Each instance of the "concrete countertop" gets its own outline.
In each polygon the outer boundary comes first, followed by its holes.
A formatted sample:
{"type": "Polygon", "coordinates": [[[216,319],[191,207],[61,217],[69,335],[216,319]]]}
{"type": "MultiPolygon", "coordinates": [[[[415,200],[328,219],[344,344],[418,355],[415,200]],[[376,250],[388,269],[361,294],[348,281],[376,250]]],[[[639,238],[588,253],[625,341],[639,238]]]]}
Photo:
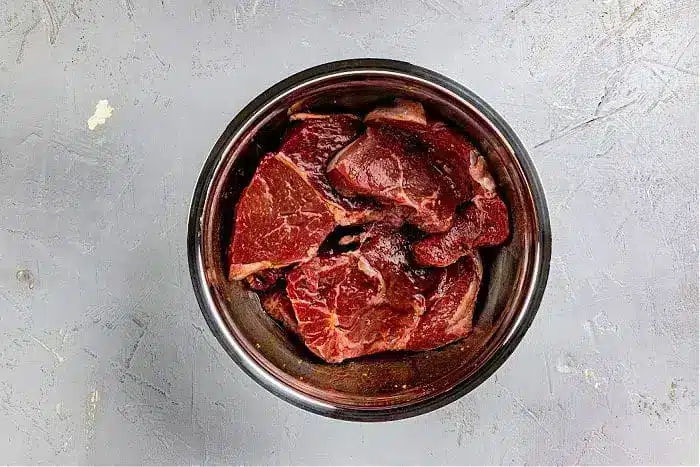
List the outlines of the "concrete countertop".
{"type": "Polygon", "coordinates": [[[698,2],[691,0],[506,0],[471,2],[451,0],[390,1],[166,0],[0,0],[0,463],[556,463],[698,463],[698,2]],[[548,290],[531,330],[505,365],[473,393],[434,413],[401,422],[369,425],[328,420],[296,409],[262,390],[235,366],[207,329],[192,292],[186,264],[185,227],[190,196],[204,158],[233,115],[262,90],[294,72],[325,61],[366,56],[406,60],[444,73],[480,94],[506,118],[529,148],[547,193],[553,232],[553,255],[548,290]],[[86,124],[103,98],[114,108],[112,116],[91,131],[86,124]]]}

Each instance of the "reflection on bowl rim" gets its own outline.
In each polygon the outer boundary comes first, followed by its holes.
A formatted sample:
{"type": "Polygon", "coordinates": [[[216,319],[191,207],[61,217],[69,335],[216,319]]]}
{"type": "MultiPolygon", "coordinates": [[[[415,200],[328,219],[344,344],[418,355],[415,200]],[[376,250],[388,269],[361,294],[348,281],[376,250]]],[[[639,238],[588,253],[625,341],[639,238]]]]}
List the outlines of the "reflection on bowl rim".
{"type": "Polygon", "coordinates": [[[328,63],[304,70],[276,84],[251,101],[230,123],[217,142],[204,164],[195,187],[189,216],[187,241],[189,269],[197,301],[210,329],[227,352],[240,368],[262,386],[279,397],[310,412],[334,418],[362,421],[382,421],[406,418],[435,410],[463,396],[478,386],[496,371],[513,352],[529,327],[538,309],[547,282],[551,252],[551,235],[547,208],[543,190],[534,167],[523,145],[507,123],[484,101],[465,87],[435,72],[404,62],[380,59],[356,59],[328,63]],[[537,218],[537,236],[534,241],[535,264],[523,308],[500,347],[494,354],[474,375],[445,392],[407,406],[395,407],[373,407],[369,409],[338,407],[302,393],[288,386],[259,365],[244,349],[228,329],[214,302],[207,283],[201,243],[203,211],[215,175],[226,160],[225,156],[255,118],[283,96],[300,87],[336,76],[368,74],[374,73],[423,81],[427,85],[440,87],[488,122],[504,144],[508,146],[522,168],[534,201],[535,214],[537,218]]]}

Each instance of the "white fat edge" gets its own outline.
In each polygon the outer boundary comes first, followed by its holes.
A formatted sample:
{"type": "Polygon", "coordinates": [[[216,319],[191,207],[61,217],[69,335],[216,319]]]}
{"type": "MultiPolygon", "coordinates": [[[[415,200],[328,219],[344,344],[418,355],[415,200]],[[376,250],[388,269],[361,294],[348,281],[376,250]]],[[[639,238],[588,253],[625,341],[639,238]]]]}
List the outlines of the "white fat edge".
{"type": "Polygon", "coordinates": [[[300,121],[314,119],[329,119],[335,117],[342,116],[358,120],[360,118],[353,114],[344,113],[340,114],[323,114],[308,112],[299,112],[291,115],[289,118],[290,121],[300,121]]]}

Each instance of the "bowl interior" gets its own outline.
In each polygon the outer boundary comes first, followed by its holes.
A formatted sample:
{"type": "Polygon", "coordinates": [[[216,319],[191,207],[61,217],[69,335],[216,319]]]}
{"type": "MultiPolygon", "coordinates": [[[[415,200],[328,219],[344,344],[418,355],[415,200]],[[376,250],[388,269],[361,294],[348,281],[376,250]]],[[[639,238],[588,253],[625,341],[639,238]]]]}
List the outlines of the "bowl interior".
{"type": "Polygon", "coordinates": [[[222,152],[208,187],[201,224],[201,249],[206,281],[215,313],[219,314],[228,332],[248,358],[269,375],[281,386],[332,407],[365,410],[402,407],[437,396],[473,378],[512,334],[520,322],[536,272],[535,255],[539,225],[532,192],[522,167],[505,138],[473,103],[430,81],[397,72],[363,70],[329,75],[300,83],[270,100],[236,129],[222,152]],[[242,190],[249,182],[261,156],[277,147],[289,113],[301,110],[364,112],[376,105],[395,97],[403,97],[422,101],[429,113],[462,129],[483,152],[498,183],[500,192],[510,209],[512,235],[507,245],[483,253],[485,270],[475,318],[476,330],[465,339],[438,350],[415,353],[389,353],[358,359],[335,365],[321,362],[299,342],[284,331],[263,311],[256,295],[226,277],[225,251],[230,239],[235,204],[242,190]]]}

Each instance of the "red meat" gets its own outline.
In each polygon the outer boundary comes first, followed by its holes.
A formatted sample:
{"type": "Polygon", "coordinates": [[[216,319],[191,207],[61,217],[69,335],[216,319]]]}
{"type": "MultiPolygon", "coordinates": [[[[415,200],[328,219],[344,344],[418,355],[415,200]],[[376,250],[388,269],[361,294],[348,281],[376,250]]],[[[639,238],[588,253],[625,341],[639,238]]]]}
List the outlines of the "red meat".
{"type": "Polygon", "coordinates": [[[237,204],[233,238],[228,251],[230,280],[237,280],[261,270],[271,268],[280,268],[294,263],[306,261],[315,256],[319,246],[334,227],[333,216],[323,198],[308,182],[301,172],[283,153],[265,155],[251,182],[244,190],[237,204]]]}
{"type": "Polygon", "coordinates": [[[427,232],[443,232],[451,226],[458,201],[455,197],[451,182],[443,176],[426,155],[426,150],[424,146],[400,133],[395,133],[370,127],[362,136],[338,152],[328,167],[328,175],[333,186],[341,193],[348,196],[370,196],[389,206],[396,206],[404,209],[407,215],[407,221],[414,224],[427,232]]]}
{"type": "Polygon", "coordinates": [[[263,308],[269,315],[281,324],[286,329],[296,335],[299,335],[298,326],[292,305],[284,290],[280,290],[276,289],[262,294],[261,301],[263,308]]]}
{"type": "Polygon", "coordinates": [[[412,249],[414,258],[419,265],[426,266],[444,267],[454,263],[461,257],[468,254],[477,247],[486,247],[498,245],[506,241],[509,235],[509,221],[507,208],[501,199],[496,196],[491,197],[478,196],[463,211],[459,213],[453,226],[446,232],[430,236],[413,244],[412,249]]]}
{"type": "Polygon", "coordinates": [[[344,198],[339,196],[329,183],[326,168],[330,158],[339,150],[357,137],[362,129],[362,124],[359,118],[351,114],[326,114],[298,113],[290,117],[291,125],[286,133],[279,151],[283,153],[298,167],[300,171],[325,200],[337,224],[345,226],[364,223],[378,219],[382,216],[380,207],[370,200],[358,198],[344,198]]]}
{"type": "Polygon", "coordinates": [[[440,277],[436,287],[428,299],[428,310],[422,316],[406,345],[406,350],[427,350],[441,347],[464,337],[471,332],[473,313],[483,273],[480,259],[477,252],[470,252],[465,257],[448,267],[440,270],[440,277]]]}

